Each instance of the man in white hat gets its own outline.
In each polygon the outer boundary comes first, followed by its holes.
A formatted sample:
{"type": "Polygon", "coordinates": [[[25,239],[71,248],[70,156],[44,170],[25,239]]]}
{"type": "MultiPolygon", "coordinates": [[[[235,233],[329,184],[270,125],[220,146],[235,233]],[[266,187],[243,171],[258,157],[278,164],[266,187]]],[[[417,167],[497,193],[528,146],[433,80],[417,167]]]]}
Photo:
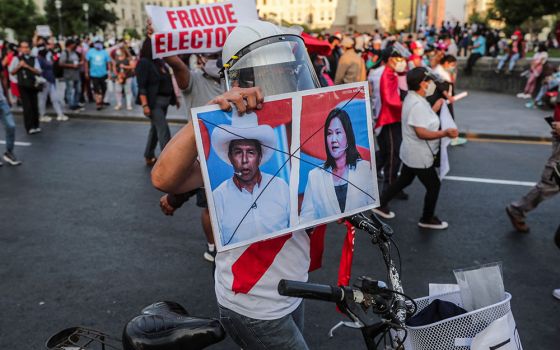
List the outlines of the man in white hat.
{"type": "MultiPolygon", "coordinates": [[[[222,324],[229,335],[242,349],[308,349],[303,334],[304,307],[301,298],[283,296],[278,293],[278,284],[281,279],[307,281],[310,262],[310,239],[305,231],[296,231],[291,234],[218,253],[215,259],[215,290],[222,324]]],[[[213,99],[209,103],[217,104],[224,110],[231,110],[233,104],[239,115],[262,107],[264,96],[317,88],[320,84],[308,56],[303,40],[296,34],[290,34],[269,22],[251,21],[237,26],[227,38],[222,55],[227,92],[213,99]]],[[[203,185],[192,123],[189,123],[174,136],[161,154],[152,172],[152,183],[156,188],[169,193],[185,193],[203,185]]],[[[184,89],[189,85],[185,67],[176,56],[165,59],[173,67],[179,86],[184,89]]],[[[237,203],[227,203],[228,212],[235,207],[237,203]]],[[[243,177],[243,170],[234,170],[243,177]]]]}
{"type": "Polygon", "coordinates": [[[251,113],[241,118],[234,114],[232,118],[232,125],[221,125],[215,128],[211,137],[211,142],[218,157],[233,167],[233,176],[218,186],[213,192],[214,203],[219,222],[222,245],[248,241],[263,234],[267,234],[279,231],[288,227],[290,214],[289,193],[289,188],[286,182],[282,179],[260,171],[259,167],[267,162],[273,155],[277,143],[273,129],[268,125],[258,125],[256,114],[251,113]]]}

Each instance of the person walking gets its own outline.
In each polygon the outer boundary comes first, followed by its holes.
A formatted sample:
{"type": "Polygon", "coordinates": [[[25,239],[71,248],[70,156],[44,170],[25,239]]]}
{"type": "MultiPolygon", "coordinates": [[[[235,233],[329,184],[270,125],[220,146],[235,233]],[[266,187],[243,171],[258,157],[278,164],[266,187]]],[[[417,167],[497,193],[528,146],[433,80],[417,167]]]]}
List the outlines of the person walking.
{"type": "Polygon", "coordinates": [[[558,171],[560,160],[560,105],[557,105],[554,116],[555,121],[552,125],[553,129],[552,133],[553,137],[552,152],[546,163],[539,182],[524,196],[520,199],[509,204],[506,208],[506,212],[515,230],[522,233],[528,233],[530,229],[525,220],[527,214],[538,206],[543,201],[550,198],[559,193],[560,189],[560,185],[555,180],[554,174],[558,171]]]}
{"type": "Polygon", "coordinates": [[[142,106],[144,115],[150,119],[151,125],[145,150],[144,157],[147,166],[153,166],[157,160],[155,156],[155,151],[158,141],[162,151],[170,139],[170,131],[166,118],[168,107],[173,104],[179,108],[179,99],[177,98],[173,84],[173,77],[169,68],[163,59],[153,59],[151,41],[148,37],[144,41],[140,54],[140,60],[136,68],[139,95],[137,101],[142,106]]]}
{"type": "Polygon", "coordinates": [[[81,91],[80,70],[83,64],[82,56],[76,51],[76,43],[73,39],[68,39],[65,44],[65,49],[61,54],[59,60],[59,64],[63,71],[63,78],[65,82],[65,98],[70,110],[75,111],[82,109],[79,104],[80,102],[81,91]]]}
{"type": "Polygon", "coordinates": [[[46,81],[45,85],[38,95],[39,101],[39,120],[42,122],[51,122],[51,117],[46,116],[46,108],[47,98],[50,98],[51,103],[57,115],[57,121],[67,121],[68,117],[63,113],[62,102],[59,97],[56,85],[56,80],[53,68],[54,66],[52,59],[52,53],[45,49],[43,49],[38,52],[38,59],[41,70],[41,75],[46,81]]]}
{"type": "Polygon", "coordinates": [[[380,206],[373,211],[385,218],[391,212],[388,206],[389,202],[401,191],[412,183],[415,177],[418,177],[426,189],[426,194],[424,200],[423,214],[418,223],[418,227],[430,229],[444,229],[448,228],[448,223],[435,216],[435,211],[441,184],[436,168],[436,156],[439,152],[440,139],[446,137],[454,138],[458,136],[458,129],[452,129],[440,130],[440,120],[436,113],[441,109],[444,99],[439,99],[432,108],[425,97],[433,95],[436,87],[433,77],[424,66],[413,69],[407,73],[407,82],[409,90],[402,107],[402,143],[400,153],[400,157],[403,163],[400,175],[395,182],[381,196],[380,206]]]}
{"type": "Polygon", "coordinates": [[[93,49],[88,50],[85,63],[86,65],[85,71],[86,79],[91,79],[95,97],[96,107],[98,111],[102,109],[104,105],[104,97],[107,90],[107,83],[108,73],[111,69],[111,59],[104,47],[103,43],[100,41],[96,41],[93,49]]]}
{"type": "Polygon", "coordinates": [[[41,69],[38,60],[30,55],[30,47],[28,41],[21,41],[19,45],[19,56],[14,58],[10,65],[10,74],[17,76],[17,83],[22,103],[25,129],[29,135],[41,132],[39,125],[38,90],[36,83],[36,77],[41,74],[41,69]]]}
{"type": "Polygon", "coordinates": [[[122,108],[123,92],[125,97],[126,107],[128,111],[132,111],[132,82],[135,66],[131,56],[127,49],[122,48],[116,50],[115,57],[114,71],[115,79],[115,91],[116,103],[115,110],[119,110],[122,108]]]}
{"type": "MultiPolygon", "coordinates": [[[[22,164],[16,157],[14,153],[15,137],[15,123],[11,112],[9,99],[4,86],[4,81],[0,81],[0,119],[5,128],[6,140],[6,151],[3,155],[3,158],[8,164],[16,166],[22,164]]],[[[0,73],[2,73],[1,68],[0,69],[0,73]]],[[[0,162],[0,166],[3,164],[0,162]]]]}

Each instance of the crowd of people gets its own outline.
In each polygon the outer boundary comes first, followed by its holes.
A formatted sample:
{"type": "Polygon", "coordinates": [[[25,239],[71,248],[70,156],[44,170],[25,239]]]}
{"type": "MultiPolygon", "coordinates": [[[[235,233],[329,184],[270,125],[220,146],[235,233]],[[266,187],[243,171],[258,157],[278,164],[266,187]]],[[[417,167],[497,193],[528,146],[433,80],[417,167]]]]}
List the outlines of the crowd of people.
{"type": "MultiPolygon", "coordinates": [[[[207,241],[204,258],[215,263],[216,294],[223,326],[238,345],[247,349],[275,348],[290,349],[307,349],[303,335],[303,305],[300,299],[280,296],[277,291],[278,281],[282,278],[305,281],[308,273],[310,241],[308,233],[300,230],[288,236],[216,253],[195,142],[193,126],[189,122],[172,138],[165,118],[169,106],[186,103],[187,109],[213,103],[228,111],[233,103],[241,115],[262,105],[263,96],[368,80],[377,143],[376,148],[377,173],[382,180],[381,205],[373,211],[384,218],[391,219],[397,215],[388,208],[394,198],[408,200],[406,188],[417,176],[426,189],[422,212],[417,223],[420,228],[445,229],[450,225],[437,217],[436,211],[441,182],[438,172],[441,139],[447,137],[456,145],[464,144],[456,128],[441,129],[440,115],[444,111],[454,117],[455,85],[458,76],[457,56],[468,56],[464,74],[471,74],[477,59],[486,55],[499,57],[498,73],[507,65],[506,75],[529,49],[519,32],[508,39],[498,31],[479,25],[444,24],[441,28],[430,27],[413,34],[393,34],[376,31],[370,34],[335,34],[322,37],[328,42],[329,53],[310,52],[311,70],[318,76],[303,78],[301,68],[282,67],[297,70],[298,74],[277,74],[265,70],[244,81],[237,72],[226,81],[222,77],[237,70],[235,58],[242,49],[244,55],[267,55],[267,50],[246,52],[252,43],[286,33],[283,29],[267,22],[257,22],[239,25],[228,37],[222,52],[168,57],[154,60],[149,36],[138,46],[123,40],[108,44],[96,39],[69,39],[58,43],[52,38],[41,38],[4,45],[2,49],[2,77],[6,95],[0,94],[0,110],[7,132],[7,149],[3,159],[14,165],[18,162],[13,152],[14,124],[9,105],[22,104],[25,129],[30,136],[41,131],[39,122],[49,122],[45,107],[49,99],[60,122],[67,121],[63,108],[79,111],[90,101],[99,110],[106,108],[107,81],[115,85],[116,101],[115,110],[131,109],[134,102],[142,106],[142,113],[152,121],[145,153],[146,165],[153,166],[152,181],[155,187],[167,193],[159,199],[162,211],[170,216],[193,196],[197,196],[197,205],[202,207],[201,222],[207,241]],[[58,96],[56,84],[65,83],[65,96],[58,96]],[[163,152],[156,157],[157,143],[163,152]],[[261,272],[256,275],[252,272],[255,267],[261,272]]],[[[548,178],[547,187],[527,200],[528,204],[512,204],[508,210],[509,216],[522,222],[524,213],[559,189],[548,178]]],[[[524,94],[534,94],[539,85],[536,80],[543,70],[546,49],[551,43],[538,44],[524,94]]],[[[555,136],[560,132],[560,112],[556,114],[555,136]]],[[[235,184],[239,190],[253,192],[239,180],[235,184]]],[[[148,24],[148,36],[153,31],[148,24]]]]}

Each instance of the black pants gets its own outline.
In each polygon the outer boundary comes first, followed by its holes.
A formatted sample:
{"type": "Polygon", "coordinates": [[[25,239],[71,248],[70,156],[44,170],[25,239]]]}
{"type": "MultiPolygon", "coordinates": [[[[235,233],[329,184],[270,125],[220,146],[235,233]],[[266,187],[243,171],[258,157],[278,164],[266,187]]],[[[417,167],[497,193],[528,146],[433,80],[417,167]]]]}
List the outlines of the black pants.
{"type": "Polygon", "coordinates": [[[383,169],[384,175],[383,190],[385,190],[396,181],[398,172],[401,164],[400,155],[400,149],[402,138],[401,123],[395,123],[383,126],[381,133],[379,134],[378,141],[379,150],[376,157],[378,161],[377,164],[377,171],[383,169]]]}
{"type": "Polygon", "coordinates": [[[396,181],[382,194],[381,201],[381,206],[386,206],[395,196],[412,183],[415,177],[418,177],[426,189],[426,194],[424,200],[424,205],[422,219],[428,219],[434,216],[440,189],[441,183],[435,168],[433,166],[427,169],[411,168],[404,164],[403,165],[400,175],[396,181]]]}
{"type": "Polygon", "coordinates": [[[20,93],[22,104],[23,109],[24,125],[27,132],[31,129],[39,128],[39,120],[38,97],[38,91],[34,88],[18,86],[20,93]]]}
{"type": "Polygon", "coordinates": [[[468,58],[465,70],[465,72],[467,75],[471,75],[472,73],[472,69],[474,66],[477,60],[481,58],[483,56],[479,53],[472,53],[468,58]]]}
{"type": "Polygon", "coordinates": [[[151,112],[150,118],[151,122],[151,126],[148,137],[146,148],[144,154],[145,158],[153,158],[155,155],[155,149],[159,140],[160,148],[162,151],[170,139],[170,132],[166,117],[168,107],[170,103],[171,97],[161,96],[157,96],[155,105],[151,112]]]}

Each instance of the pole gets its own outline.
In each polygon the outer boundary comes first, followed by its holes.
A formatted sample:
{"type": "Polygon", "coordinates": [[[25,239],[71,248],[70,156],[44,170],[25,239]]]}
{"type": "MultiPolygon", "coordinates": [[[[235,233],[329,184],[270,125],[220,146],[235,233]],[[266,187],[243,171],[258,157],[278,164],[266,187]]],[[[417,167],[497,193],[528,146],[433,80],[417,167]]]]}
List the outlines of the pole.
{"type": "Polygon", "coordinates": [[[410,15],[409,32],[412,33],[413,31],[414,13],[414,0],[410,0],[410,15]]]}
{"type": "Polygon", "coordinates": [[[59,33],[59,37],[62,38],[63,36],[62,26],[61,15],[60,9],[58,9],[57,12],[58,19],[59,33]]]}

